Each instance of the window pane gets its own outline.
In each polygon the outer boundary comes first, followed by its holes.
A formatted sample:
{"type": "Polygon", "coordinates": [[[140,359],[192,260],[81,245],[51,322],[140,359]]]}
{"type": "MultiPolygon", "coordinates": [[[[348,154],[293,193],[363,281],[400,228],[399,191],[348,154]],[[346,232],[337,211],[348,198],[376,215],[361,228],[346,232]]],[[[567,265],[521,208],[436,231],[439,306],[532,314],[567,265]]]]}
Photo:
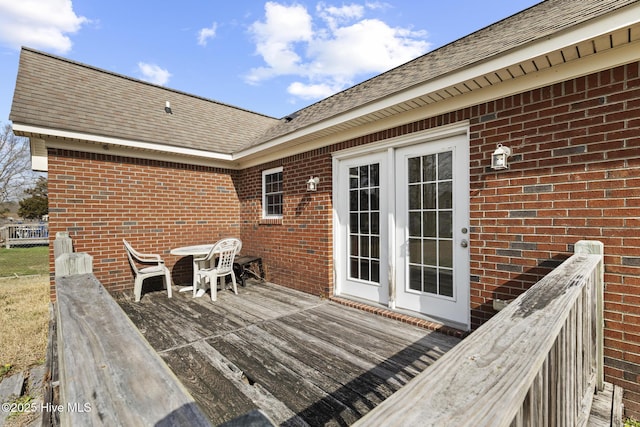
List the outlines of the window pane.
{"type": "Polygon", "coordinates": [[[408,183],[415,183],[421,181],[420,166],[420,157],[416,157],[408,159],[408,183]]]}
{"type": "Polygon", "coordinates": [[[379,212],[373,212],[370,216],[370,218],[371,234],[378,235],[380,234],[380,218],[379,212]]]}
{"type": "Polygon", "coordinates": [[[358,168],[354,167],[353,167],[349,169],[349,188],[353,189],[354,188],[358,188],[358,184],[359,180],[358,181],[359,175],[358,168]]]}
{"type": "Polygon", "coordinates": [[[421,209],[422,205],[421,204],[421,187],[418,183],[418,185],[409,185],[409,209],[413,210],[417,209],[421,209]]]}
{"type": "Polygon", "coordinates": [[[354,257],[350,257],[350,273],[349,277],[352,278],[359,278],[359,267],[358,258],[354,257]]]}
{"type": "Polygon", "coordinates": [[[428,183],[423,185],[423,209],[436,209],[436,183],[428,183]]]}
{"type": "Polygon", "coordinates": [[[350,238],[350,255],[357,256],[359,252],[359,240],[357,236],[358,235],[351,235],[350,238]]]}
{"type": "Polygon", "coordinates": [[[371,189],[370,206],[371,210],[379,210],[380,208],[379,193],[379,189],[377,188],[373,188],[375,189],[371,189]]]}
{"type": "Polygon", "coordinates": [[[363,234],[369,234],[370,230],[369,225],[369,214],[367,213],[361,213],[360,216],[360,233],[363,234]]]}
{"type": "Polygon", "coordinates": [[[379,164],[374,164],[370,165],[370,186],[374,187],[378,187],[380,185],[379,168],[379,164]]]}
{"type": "Polygon", "coordinates": [[[452,212],[439,212],[439,225],[438,223],[439,232],[438,237],[443,238],[452,238],[452,212]]]}
{"type": "Polygon", "coordinates": [[[356,213],[351,213],[349,217],[350,217],[350,221],[349,225],[350,233],[351,233],[358,234],[359,224],[358,218],[360,216],[356,213]]]}
{"type": "Polygon", "coordinates": [[[421,237],[422,235],[421,227],[422,223],[422,216],[420,212],[409,212],[409,236],[414,237],[421,237]]]}
{"type": "Polygon", "coordinates": [[[453,271],[446,269],[439,269],[439,277],[440,285],[439,294],[444,296],[453,297],[453,271]]]}
{"type": "Polygon", "coordinates": [[[357,211],[358,209],[358,192],[357,190],[355,191],[350,191],[349,196],[350,201],[350,205],[349,207],[350,211],[357,211]]]}
{"type": "Polygon", "coordinates": [[[360,200],[360,210],[364,211],[365,210],[369,210],[369,197],[368,190],[360,190],[359,194],[360,200]]]}
{"type": "Polygon", "coordinates": [[[360,263],[360,278],[363,280],[369,280],[370,276],[369,271],[369,262],[366,260],[361,260],[360,263]]]}
{"type": "Polygon", "coordinates": [[[428,212],[423,212],[423,237],[437,237],[436,232],[436,211],[430,211],[432,212],[426,211],[428,212]]]}
{"type": "Polygon", "coordinates": [[[371,275],[370,280],[373,282],[379,283],[380,281],[380,269],[379,262],[377,261],[372,261],[371,264],[371,275]]]}
{"type": "Polygon", "coordinates": [[[431,239],[427,239],[423,241],[423,264],[433,266],[437,266],[437,240],[431,239]]]}
{"type": "Polygon", "coordinates": [[[367,236],[361,236],[360,239],[360,256],[363,257],[368,257],[370,256],[370,252],[369,237],[367,236]]]}
{"type": "Polygon", "coordinates": [[[436,181],[436,155],[423,156],[423,176],[422,178],[424,182],[431,181],[436,181]]]}
{"type": "Polygon", "coordinates": [[[444,267],[453,268],[453,244],[452,240],[439,240],[439,266],[444,267]]]}
{"type": "Polygon", "coordinates": [[[436,268],[424,268],[424,292],[432,293],[437,294],[438,285],[437,284],[438,277],[436,268]]]}
{"type": "Polygon", "coordinates": [[[438,179],[441,180],[452,179],[452,152],[448,151],[450,152],[440,153],[438,156],[439,163],[438,164],[438,179]]]}
{"type": "Polygon", "coordinates": [[[370,242],[371,240],[371,252],[370,256],[373,258],[379,259],[380,255],[380,246],[379,241],[381,240],[377,237],[371,237],[370,242]]]}
{"type": "Polygon", "coordinates": [[[422,260],[422,255],[421,251],[422,247],[421,239],[409,239],[409,263],[420,264],[422,260]]]}
{"type": "Polygon", "coordinates": [[[452,182],[440,182],[438,185],[438,209],[452,209],[452,182]]]}
{"type": "Polygon", "coordinates": [[[418,291],[422,291],[422,268],[419,266],[415,266],[409,265],[409,289],[418,291]]]}

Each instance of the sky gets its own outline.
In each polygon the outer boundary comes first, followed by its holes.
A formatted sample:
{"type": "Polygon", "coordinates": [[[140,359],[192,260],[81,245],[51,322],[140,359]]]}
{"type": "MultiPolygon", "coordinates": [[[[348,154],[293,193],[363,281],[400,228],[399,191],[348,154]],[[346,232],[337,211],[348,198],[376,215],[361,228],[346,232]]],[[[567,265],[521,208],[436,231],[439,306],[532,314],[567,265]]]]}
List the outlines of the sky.
{"type": "Polygon", "coordinates": [[[109,0],[0,0],[0,124],[8,123],[21,45],[109,71],[270,116],[281,118],[313,103],[395,67],[536,4],[540,0],[355,0],[325,1],[189,0],[173,1],[109,0]]]}

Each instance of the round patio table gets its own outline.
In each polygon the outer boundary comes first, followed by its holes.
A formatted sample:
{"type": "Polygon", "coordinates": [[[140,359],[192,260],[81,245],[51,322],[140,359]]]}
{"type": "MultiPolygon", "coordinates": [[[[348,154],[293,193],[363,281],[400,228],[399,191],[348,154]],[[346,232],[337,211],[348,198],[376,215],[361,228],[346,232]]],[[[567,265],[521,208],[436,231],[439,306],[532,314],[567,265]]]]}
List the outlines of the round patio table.
{"type": "MultiPolygon", "coordinates": [[[[213,248],[214,244],[202,244],[198,245],[188,246],[175,248],[169,251],[172,255],[183,256],[193,256],[193,282],[191,286],[182,287],[179,291],[180,292],[192,291],[197,285],[197,274],[199,267],[198,263],[197,263],[194,258],[206,255],[213,248]]],[[[202,297],[206,291],[205,289],[198,289],[197,293],[194,297],[202,297]]]]}

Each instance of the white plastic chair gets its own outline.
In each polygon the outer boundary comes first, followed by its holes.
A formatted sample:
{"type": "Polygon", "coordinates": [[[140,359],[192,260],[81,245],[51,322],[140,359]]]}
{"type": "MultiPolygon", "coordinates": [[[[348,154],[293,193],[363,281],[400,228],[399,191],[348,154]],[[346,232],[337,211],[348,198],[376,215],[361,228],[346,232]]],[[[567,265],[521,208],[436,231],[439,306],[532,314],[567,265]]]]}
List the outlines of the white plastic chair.
{"type": "Polygon", "coordinates": [[[165,265],[163,260],[156,254],[143,254],[133,249],[129,242],[123,239],[124,244],[130,264],[135,274],[134,288],[135,302],[140,301],[143,281],[148,278],[158,276],[164,276],[168,297],[172,298],[171,279],[171,275],[169,270],[165,265]],[[144,264],[152,264],[150,266],[138,268],[144,264]]]}
{"type": "MultiPolygon", "coordinates": [[[[193,259],[201,266],[197,272],[198,280],[194,281],[199,284],[204,288],[207,278],[209,280],[212,301],[217,301],[217,282],[218,278],[222,278],[222,289],[225,289],[225,276],[231,275],[234,293],[237,295],[237,287],[235,275],[233,269],[233,263],[235,256],[241,251],[242,243],[238,238],[226,238],[217,242],[206,256],[193,259]]],[[[197,286],[194,286],[193,293],[195,298],[197,291],[197,286]]]]}

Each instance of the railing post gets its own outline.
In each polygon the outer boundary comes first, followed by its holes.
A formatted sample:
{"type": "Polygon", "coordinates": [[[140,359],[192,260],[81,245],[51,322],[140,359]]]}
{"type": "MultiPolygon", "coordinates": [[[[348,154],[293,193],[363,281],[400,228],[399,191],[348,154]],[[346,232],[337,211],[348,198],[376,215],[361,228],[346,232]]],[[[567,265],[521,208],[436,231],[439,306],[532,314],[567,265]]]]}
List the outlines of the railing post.
{"type": "Polygon", "coordinates": [[[74,253],[73,250],[72,240],[66,232],[58,232],[54,241],[55,276],[58,277],[80,274],[92,273],[92,256],[87,253],[74,253]]]}
{"type": "Polygon", "coordinates": [[[598,265],[598,270],[596,286],[596,307],[597,311],[596,316],[597,364],[597,389],[601,392],[604,388],[604,369],[603,341],[604,321],[603,310],[604,288],[604,246],[602,242],[596,241],[581,240],[575,243],[574,252],[577,254],[593,254],[600,255],[601,259],[598,265]]]}

